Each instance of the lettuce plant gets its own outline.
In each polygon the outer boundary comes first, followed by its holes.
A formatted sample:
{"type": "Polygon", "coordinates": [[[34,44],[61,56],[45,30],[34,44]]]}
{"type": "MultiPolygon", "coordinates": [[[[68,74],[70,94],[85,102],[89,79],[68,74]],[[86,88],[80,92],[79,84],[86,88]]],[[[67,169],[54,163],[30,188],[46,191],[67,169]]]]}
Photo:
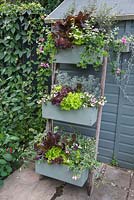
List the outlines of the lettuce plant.
{"type": "Polygon", "coordinates": [[[75,89],[73,89],[70,87],[66,86],[56,85],[53,89],[51,94],[46,96],[41,100],[46,103],[49,101],[54,105],[59,106],[61,109],[62,110],[68,111],[73,110],[77,110],[83,107],[84,108],[93,107],[97,107],[100,105],[104,105],[106,101],[106,98],[101,96],[97,96],[91,93],[82,91],[82,89],[81,84],[80,86],[79,83],[75,89]],[[57,91],[57,87],[61,89],[57,91]]]}
{"type": "Polygon", "coordinates": [[[81,108],[83,103],[83,97],[82,99],[83,94],[81,93],[76,92],[76,93],[69,92],[67,96],[68,97],[63,98],[63,100],[62,100],[60,105],[62,110],[66,110],[67,111],[72,110],[76,110],[81,108]]]}
{"type": "Polygon", "coordinates": [[[95,168],[98,164],[95,159],[95,141],[93,138],[89,138],[85,136],[75,133],[74,134],[68,133],[62,133],[62,134],[57,132],[55,133],[50,132],[45,135],[45,136],[40,143],[36,143],[35,146],[35,150],[37,153],[36,160],[40,162],[46,162],[50,164],[63,164],[69,167],[69,168],[73,173],[73,177],[75,176],[76,179],[80,177],[81,173],[86,169],[91,169],[95,168]]]}

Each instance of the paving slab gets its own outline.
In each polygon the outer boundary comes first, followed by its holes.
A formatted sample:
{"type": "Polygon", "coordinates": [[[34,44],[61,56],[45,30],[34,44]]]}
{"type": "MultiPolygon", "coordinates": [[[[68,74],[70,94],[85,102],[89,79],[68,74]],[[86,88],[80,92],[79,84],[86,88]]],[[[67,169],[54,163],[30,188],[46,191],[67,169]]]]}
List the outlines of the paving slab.
{"type": "Polygon", "coordinates": [[[90,198],[87,194],[86,188],[85,186],[81,188],[82,187],[73,186],[75,185],[66,184],[63,191],[63,195],[59,197],[58,196],[56,200],[89,200],[90,198]]]}
{"type": "MultiPolygon", "coordinates": [[[[127,192],[128,192],[129,182],[130,173],[127,171],[122,170],[117,168],[107,166],[106,169],[105,174],[96,182],[93,193],[91,197],[88,197],[85,186],[81,188],[81,187],[74,186],[69,184],[46,177],[40,178],[40,176],[35,173],[34,170],[33,166],[28,167],[30,168],[22,168],[22,171],[18,170],[8,177],[5,181],[4,187],[0,189],[0,200],[126,200],[127,192]]],[[[133,196],[128,200],[134,200],[133,196]]]]}
{"type": "Polygon", "coordinates": [[[134,171],[133,174],[131,186],[129,195],[128,200],[134,200],[134,171]]]}
{"type": "Polygon", "coordinates": [[[55,192],[55,188],[60,185],[59,181],[52,179],[46,178],[46,177],[40,180],[40,176],[36,174],[35,175],[34,169],[30,167],[30,168],[25,169],[24,167],[21,171],[19,170],[18,170],[8,177],[5,181],[4,187],[0,189],[0,200],[50,200],[53,195],[55,192]]]}
{"type": "Polygon", "coordinates": [[[130,174],[127,170],[123,170],[119,168],[115,168],[110,166],[107,166],[105,174],[102,180],[96,183],[91,199],[92,200],[126,200],[128,188],[129,188],[130,178],[130,174]]]}
{"type": "Polygon", "coordinates": [[[131,171],[119,168],[108,166],[107,167],[104,178],[103,182],[104,181],[105,181],[110,184],[114,186],[118,186],[120,188],[125,189],[129,188],[130,179],[131,173],[131,171]]]}

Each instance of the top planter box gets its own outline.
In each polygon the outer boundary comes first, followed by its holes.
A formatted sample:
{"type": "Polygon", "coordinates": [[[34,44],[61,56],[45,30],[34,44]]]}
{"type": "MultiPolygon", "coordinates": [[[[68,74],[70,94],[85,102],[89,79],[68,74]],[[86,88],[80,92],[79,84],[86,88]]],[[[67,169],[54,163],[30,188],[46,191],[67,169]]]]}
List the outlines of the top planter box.
{"type": "MultiPolygon", "coordinates": [[[[61,49],[58,50],[58,52],[55,57],[54,63],[58,63],[73,64],[78,64],[80,61],[81,53],[83,52],[84,48],[84,46],[74,46],[73,48],[61,49]]],[[[94,59],[96,59],[96,57],[97,56],[93,55],[94,59]]],[[[93,63],[88,63],[91,64],[93,63]]],[[[102,61],[102,58],[101,59],[102,61]]]]}
{"type": "Polygon", "coordinates": [[[53,62],[57,63],[61,63],[72,64],[76,64],[80,62],[80,56],[84,48],[85,47],[73,47],[75,48],[60,49],[55,57],[55,61],[53,62]]]}
{"type": "Polygon", "coordinates": [[[74,110],[68,111],[61,110],[59,106],[52,105],[51,102],[46,103],[48,104],[43,103],[42,106],[42,114],[43,118],[45,118],[60,121],[76,124],[91,126],[96,122],[97,116],[97,109],[95,108],[82,108],[78,110],[74,110]]]}

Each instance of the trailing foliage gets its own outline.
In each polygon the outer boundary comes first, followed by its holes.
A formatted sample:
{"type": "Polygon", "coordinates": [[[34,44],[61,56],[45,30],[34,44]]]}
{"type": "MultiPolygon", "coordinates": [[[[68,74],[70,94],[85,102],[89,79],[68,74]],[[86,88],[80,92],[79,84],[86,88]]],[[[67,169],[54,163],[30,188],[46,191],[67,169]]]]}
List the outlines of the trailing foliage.
{"type": "Polygon", "coordinates": [[[39,2],[40,2],[42,6],[46,8],[46,12],[49,13],[53,11],[59,4],[63,2],[63,0],[39,0],[39,2]]]}
{"type": "MultiPolygon", "coordinates": [[[[12,163],[15,163],[22,151],[26,148],[29,142],[38,132],[43,130],[44,126],[41,115],[41,108],[37,103],[37,99],[43,95],[49,75],[50,75],[50,69],[40,66],[40,62],[37,58],[36,52],[37,40],[43,37],[44,31],[44,18],[42,17],[44,14],[44,8],[42,8],[40,4],[34,3],[30,3],[28,4],[21,4],[20,6],[11,4],[1,4],[0,7],[0,95],[0,145],[0,159],[5,159],[4,163],[8,166],[7,164],[8,160],[3,156],[3,152],[5,152],[7,148],[12,148],[14,160],[10,159],[9,167],[13,168],[12,163]],[[12,136],[17,138],[17,146],[12,146],[12,136]],[[6,142],[7,138],[11,141],[7,144],[1,140],[6,142]]],[[[0,168],[3,169],[0,173],[0,179],[8,175],[9,173],[9,168],[7,170],[0,161],[0,168]]]]}
{"type": "MultiPolygon", "coordinates": [[[[48,31],[47,40],[37,47],[42,48],[41,55],[47,55],[50,63],[56,60],[55,55],[61,56],[62,55],[61,51],[65,53],[73,50],[71,49],[74,48],[73,51],[78,50],[80,58],[76,58],[77,63],[77,67],[85,68],[89,67],[89,64],[93,66],[96,71],[102,66],[103,57],[110,57],[110,52],[114,52],[114,59],[110,63],[113,69],[112,71],[115,73],[117,68],[116,64],[119,57],[119,53],[123,52],[126,47],[128,42],[130,38],[127,40],[125,35],[122,39],[118,38],[117,28],[113,29],[112,24],[113,26],[113,17],[109,17],[107,14],[109,13],[98,13],[98,15],[94,15],[93,10],[90,11],[80,12],[76,15],[70,14],[64,19],[55,21],[52,25],[51,31],[48,31]]],[[[118,69],[117,72],[119,74],[118,69]]]]}
{"type": "Polygon", "coordinates": [[[47,14],[54,10],[62,1],[63,3],[63,0],[0,0],[0,3],[9,2],[7,3],[17,4],[26,3],[30,3],[35,2],[36,3],[40,3],[42,6],[43,7],[47,10],[46,11],[47,14]]]}

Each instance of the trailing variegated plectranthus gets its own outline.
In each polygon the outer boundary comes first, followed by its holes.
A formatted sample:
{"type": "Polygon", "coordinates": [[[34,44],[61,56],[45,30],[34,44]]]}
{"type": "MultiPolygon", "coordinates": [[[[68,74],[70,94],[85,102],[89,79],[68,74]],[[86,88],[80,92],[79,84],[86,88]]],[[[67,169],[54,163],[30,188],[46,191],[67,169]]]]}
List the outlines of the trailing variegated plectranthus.
{"type": "Polygon", "coordinates": [[[128,95],[128,85],[130,84],[131,80],[131,76],[133,72],[134,68],[134,36],[132,35],[128,35],[130,36],[123,36],[118,42],[120,43],[118,44],[123,43],[124,45],[124,50],[123,48],[122,52],[118,52],[118,56],[117,57],[113,57],[115,58],[114,65],[112,72],[114,74],[115,80],[118,86],[122,92],[124,97],[128,102],[132,104],[134,103],[134,99],[133,96],[128,95]]]}

